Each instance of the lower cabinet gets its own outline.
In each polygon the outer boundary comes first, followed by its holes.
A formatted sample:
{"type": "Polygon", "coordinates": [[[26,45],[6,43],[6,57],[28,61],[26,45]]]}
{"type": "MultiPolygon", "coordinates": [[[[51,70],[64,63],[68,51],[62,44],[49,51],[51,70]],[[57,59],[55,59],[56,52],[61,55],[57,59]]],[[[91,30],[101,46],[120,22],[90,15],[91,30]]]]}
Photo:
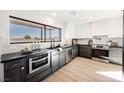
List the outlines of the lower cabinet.
{"type": "Polygon", "coordinates": [[[72,51],[72,58],[76,58],[74,57],[78,56],[78,46],[73,46],[72,51]]]}
{"type": "Polygon", "coordinates": [[[82,57],[88,58],[92,58],[92,47],[89,45],[79,45],[79,56],[82,57]]]}
{"type": "Polygon", "coordinates": [[[12,60],[8,62],[5,62],[4,65],[4,81],[7,82],[22,82],[26,80],[26,71],[25,66],[26,68],[25,64],[26,62],[25,61],[27,60],[23,59],[14,59],[16,60],[12,60]]]}
{"type": "Polygon", "coordinates": [[[20,82],[21,80],[21,75],[20,68],[18,68],[8,71],[5,72],[5,82],[20,82]]]}
{"type": "Polygon", "coordinates": [[[56,50],[52,52],[51,55],[51,66],[52,72],[53,72],[64,65],[65,65],[66,61],[66,51],[64,50],[65,51],[60,51],[56,50]]]}
{"type": "Polygon", "coordinates": [[[122,50],[123,52],[122,48],[110,48],[109,51],[109,60],[110,62],[122,65],[122,50]]]}

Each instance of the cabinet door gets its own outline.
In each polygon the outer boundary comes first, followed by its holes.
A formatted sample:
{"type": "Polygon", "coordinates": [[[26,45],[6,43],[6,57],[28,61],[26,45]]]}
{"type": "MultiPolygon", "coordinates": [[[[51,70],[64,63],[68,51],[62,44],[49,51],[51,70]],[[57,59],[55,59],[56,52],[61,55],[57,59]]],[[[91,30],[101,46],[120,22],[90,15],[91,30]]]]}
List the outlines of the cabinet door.
{"type": "Polygon", "coordinates": [[[54,71],[59,68],[59,55],[55,55],[53,56],[52,57],[52,61],[51,59],[52,63],[52,71],[54,71]]]}
{"type": "Polygon", "coordinates": [[[28,65],[25,59],[23,60],[22,60],[20,69],[21,73],[21,82],[22,82],[26,81],[26,77],[28,72],[28,65]]]}
{"type": "Polygon", "coordinates": [[[93,57],[92,56],[92,50],[90,46],[83,46],[83,45],[79,47],[79,56],[89,58],[93,57]]]}
{"type": "Polygon", "coordinates": [[[27,65],[26,59],[14,59],[16,60],[12,60],[4,64],[5,77],[5,81],[10,82],[21,82],[22,80],[22,82],[26,80],[27,71],[26,67],[27,67],[26,63],[27,65]]]}
{"type": "Polygon", "coordinates": [[[60,54],[59,57],[60,61],[59,59],[59,65],[62,66],[66,63],[66,53],[64,52],[60,54]]]}
{"type": "Polygon", "coordinates": [[[73,50],[73,57],[74,59],[77,55],[78,57],[78,47],[75,47],[73,50]]]}
{"type": "Polygon", "coordinates": [[[76,47],[75,52],[76,56],[78,56],[78,47],[76,47]]]}
{"type": "Polygon", "coordinates": [[[15,69],[5,72],[5,82],[18,82],[22,79],[20,77],[21,73],[20,68],[16,68],[18,69],[15,69]]]}
{"type": "Polygon", "coordinates": [[[72,59],[75,58],[75,48],[72,48],[72,59]]]}

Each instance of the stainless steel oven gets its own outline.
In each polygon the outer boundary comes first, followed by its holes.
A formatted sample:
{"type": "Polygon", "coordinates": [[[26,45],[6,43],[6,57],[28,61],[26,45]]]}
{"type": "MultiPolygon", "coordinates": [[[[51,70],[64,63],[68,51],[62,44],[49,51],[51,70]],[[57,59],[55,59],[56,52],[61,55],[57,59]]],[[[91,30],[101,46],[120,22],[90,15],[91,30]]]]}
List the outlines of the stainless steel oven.
{"type": "Polygon", "coordinates": [[[50,54],[48,53],[44,54],[41,54],[37,55],[37,54],[34,56],[30,58],[29,59],[29,74],[33,73],[39,70],[43,70],[49,68],[50,68],[50,54]]]}

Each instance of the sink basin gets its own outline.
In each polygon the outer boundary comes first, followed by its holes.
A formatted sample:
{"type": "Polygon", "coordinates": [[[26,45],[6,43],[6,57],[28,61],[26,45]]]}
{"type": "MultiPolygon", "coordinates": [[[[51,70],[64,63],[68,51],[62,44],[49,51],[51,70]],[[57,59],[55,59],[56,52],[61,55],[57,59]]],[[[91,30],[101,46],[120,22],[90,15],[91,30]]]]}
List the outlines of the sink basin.
{"type": "Polygon", "coordinates": [[[52,50],[53,49],[57,49],[57,51],[62,52],[64,50],[60,47],[51,47],[53,48],[49,47],[51,48],[46,48],[52,50]]]}
{"type": "Polygon", "coordinates": [[[48,47],[50,48],[46,48],[49,49],[56,49],[60,47],[48,47]]]}

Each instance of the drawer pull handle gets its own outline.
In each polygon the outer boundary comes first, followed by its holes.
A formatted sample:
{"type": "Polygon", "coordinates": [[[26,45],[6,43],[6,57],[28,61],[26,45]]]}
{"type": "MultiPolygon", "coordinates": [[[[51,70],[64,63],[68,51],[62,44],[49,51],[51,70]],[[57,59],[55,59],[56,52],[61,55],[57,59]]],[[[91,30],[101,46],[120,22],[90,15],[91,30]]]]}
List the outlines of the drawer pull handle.
{"type": "Polygon", "coordinates": [[[24,67],[22,67],[21,70],[24,70],[24,67]]]}
{"type": "Polygon", "coordinates": [[[20,65],[18,64],[13,64],[15,65],[11,65],[11,67],[15,67],[20,65]]]}

